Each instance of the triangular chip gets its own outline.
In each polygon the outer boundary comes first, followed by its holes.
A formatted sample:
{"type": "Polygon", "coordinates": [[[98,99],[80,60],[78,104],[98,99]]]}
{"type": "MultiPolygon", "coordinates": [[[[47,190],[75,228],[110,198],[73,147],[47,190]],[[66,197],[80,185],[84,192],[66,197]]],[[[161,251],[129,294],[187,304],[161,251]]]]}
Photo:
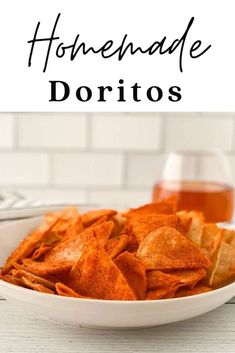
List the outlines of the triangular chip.
{"type": "Polygon", "coordinates": [[[199,248],[173,228],[165,226],[158,229],[149,234],[140,245],[140,246],[137,252],[137,257],[142,260],[147,269],[165,270],[184,269],[209,268],[211,264],[208,258],[204,255],[202,253],[199,248]]]}
{"type": "Polygon", "coordinates": [[[61,296],[69,297],[84,298],[84,297],[79,294],[69,287],[64,284],[60,282],[58,282],[58,284],[57,282],[55,286],[56,290],[56,293],[61,296]]]}
{"type": "Polygon", "coordinates": [[[55,282],[54,280],[50,278],[50,279],[37,276],[27,271],[27,269],[23,266],[18,264],[14,264],[14,266],[16,269],[14,274],[17,278],[21,278],[24,277],[28,279],[33,283],[37,284],[41,284],[48,288],[52,290],[55,290],[55,282]]]}
{"type": "Polygon", "coordinates": [[[192,288],[201,280],[206,277],[206,271],[203,269],[195,269],[193,270],[176,270],[168,272],[168,274],[174,275],[180,282],[180,287],[187,287],[192,288]]]}
{"type": "Polygon", "coordinates": [[[165,273],[161,271],[154,270],[152,271],[147,271],[146,276],[147,274],[147,285],[148,289],[152,290],[153,289],[164,289],[168,290],[168,288],[170,288],[180,286],[181,282],[180,282],[179,278],[173,275],[165,273]]]}
{"type": "Polygon", "coordinates": [[[128,283],[133,290],[137,297],[137,299],[145,299],[147,287],[146,272],[145,268],[141,261],[137,259],[134,255],[126,251],[120,255],[116,258],[115,263],[121,271],[126,279],[128,283]]]}
{"type": "Polygon", "coordinates": [[[80,259],[74,265],[70,273],[70,279],[67,284],[69,286],[78,292],[85,296],[99,299],[120,300],[135,300],[136,297],[132,289],[131,289],[122,273],[109,257],[103,247],[97,244],[96,246],[90,246],[80,259]]]}
{"type": "Polygon", "coordinates": [[[124,215],[123,216],[127,218],[132,217],[137,217],[145,215],[156,214],[172,214],[176,212],[176,203],[172,200],[170,201],[164,201],[157,203],[152,203],[136,208],[131,209],[127,212],[122,214],[124,215]]]}
{"type": "MultiPolygon", "coordinates": [[[[76,235],[83,231],[84,228],[83,227],[81,216],[77,216],[76,218],[72,219],[67,223],[66,227],[63,227],[63,231],[61,233],[58,228],[58,230],[56,230],[55,234],[59,234],[61,236],[62,233],[64,235],[60,238],[62,239],[68,236],[71,236],[76,235]]],[[[56,223],[55,227],[57,225],[56,223]]],[[[52,230],[53,232],[53,229],[52,230]]]]}
{"type": "Polygon", "coordinates": [[[197,286],[191,289],[179,289],[176,293],[174,297],[177,298],[188,296],[190,296],[205,293],[212,291],[213,289],[207,286],[200,284],[197,285],[197,286]]]}
{"type": "Polygon", "coordinates": [[[44,243],[42,243],[39,248],[35,250],[31,257],[32,257],[33,260],[37,260],[41,258],[43,256],[50,250],[52,249],[52,246],[50,246],[44,243]]]}
{"type": "Polygon", "coordinates": [[[116,213],[117,215],[117,211],[110,209],[99,209],[101,210],[96,210],[87,212],[83,214],[82,215],[82,220],[84,227],[88,227],[89,226],[93,223],[96,222],[101,218],[105,216],[110,217],[115,215],[116,213]]]}
{"type": "Polygon", "coordinates": [[[147,215],[136,217],[132,217],[128,219],[126,226],[124,230],[128,235],[129,235],[128,231],[133,233],[133,234],[136,238],[139,244],[140,243],[141,243],[148,234],[157,229],[164,226],[168,226],[175,227],[178,221],[178,217],[175,215],[161,215],[157,214],[159,215],[147,215]]]}
{"type": "Polygon", "coordinates": [[[108,255],[113,259],[119,255],[120,253],[126,249],[129,239],[128,235],[122,234],[108,240],[108,241],[105,246],[105,250],[106,250],[108,255]]]}
{"type": "Polygon", "coordinates": [[[37,284],[32,282],[27,278],[23,276],[22,279],[23,282],[25,286],[26,286],[31,289],[38,291],[42,293],[53,294],[54,294],[56,293],[52,290],[48,288],[41,284],[37,284]]]}
{"type": "Polygon", "coordinates": [[[75,260],[77,260],[81,255],[84,247],[88,241],[94,241],[98,240],[103,247],[109,238],[113,228],[113,223],[110,221],[101,224],[93,228],[89,228],[79,233],[70,234],[70,236],[68,236],[51,250],[47,253],[45,257],[45,261],[51,262],[62,261],[71,261],[72,265],[75,260]]]}
{"type": "Polygon", "coordinates": [[[222,230],[218,228],[215,224],[207,224],[203,227],[203,231],[201,241],[201,248],[204,254],[210,258],[212,258],[212,257],[217,250],[220,245],[222,237],[222,230]]]}
{"type": "Polygon", "coordinates": [[[100,218],[95,222],[93,223],[89,226],[85,228],[87,229],[90,228],[88,229],[95,228],[97,226],[102,224],[108,221],[109,219],[109,217],[108,216],[104,216],[100,218]]]}
{"type": "Polygon", "coordinates": [[[235,248],[235,230],[229,229],[222,229],[222,236],[224,241],[229,244],[235,248]]]}
{"type": "Polygon", "coordinates": [[[76,218],[79,214],[79,213],[76,207],[70,206],[69,207],[65,207],[64,209],[57,211],[53,212],[49,212],[45,214],[45,218],[48,223],[52,222],[52,223],[56,220],[61,220],[65,221],[70,220],[76,218]]]}
{"type": "Polygon", "coordinates": [[[228,244],[222,241],[219,249],[216,255],[213,260],[213,266],[209,274],[208,275],[208,282],[209,286],[216,287],[221,285],[229,279],[235,276],[235,248],[228,244]]]}
{"type": "Polygon", "coordinates": [[[180,285],[178,279],[173,276],[167,275],[160,271],[153,271],[156,272],[154,275],[155,276],[149,275],[148,281],[148,285],[151,285],[152,280],[155,279],[152,277],[155,277],[156,280],[158,276],[158,286],[155,281],[154,289],[149,290],[147,293],[146,299],[149,300],[166,299],[173,298],[176,292],[180,285]]]}
{"type": "Polygon", "coordinates": [[[113,221],[107,221],[93,228],[94,235],[98,241],[102,246],[105,246],[111,235],[114,227],[114,225],[113,221]]]}
{"type": "Polygon", "coordinates": [[[28,256],[44,242],[44,241],[51,229],[54,225],[56,223],[57,219],[56,218],[49,222],[44,221],[39,228],[30,233],[26,238],[22,240],[18,247],[16,249],[10,256],[7,260],[5,265],[2,270],[2,274],[6,274],[12,268],[13,264],[18,262],[18,261],[23,259],[28,256]]]}
{"type": "Polygon", "coordinates": [[[112,236],[114,236],[114,237],[119,235],[119,234],[123,233],[123,230],[127,220],[125,220],[127,219],[120,214],[122,213],[118,213],[112,217],[112,221],[114,222],[114,228],[112,232],[112,236]]]}
{"type": "Polygon", "coordinates": [[[32,260],[31,258],[28,258],[23,260],[23,265],[25,266],[26,270],[38,276],[42,276],[55,275],[63,273],[70,270],[74,262],[74,261],[67,260],[69,261],[60,261],[56,260],[55,262],[45,261],[41,262],[32,260]]]}
{"type": "Polygon", "coordinates": [[[201,246],[201,240],[203,231],[203,227],[204,219],[203,215],[201,212],[191,211],[192,212],[187,212],[187,216],[191,218],[192,219],[188,234],[188,238],[193,242],[199,246],[201,246]]]}
{"type": "Polygon", "coordinates": [[[0,280],[1,279],[11,284],[19,286],[25,287],[25,285],[22,279],[20,278],[15,277],[9,274],[8,274],[4,276],[0,276],[0,280]]]}
{"type": "Polygon", "coordinates": [[[183,211],[179,211],[181,212],[177,212],[177,215],[179,219],[177,225],[176,224],[176,229],[182,234],[187,237],[189,237],[189,234],[192,223],[192,217],[189,216],[187,212],[183,211]]]}

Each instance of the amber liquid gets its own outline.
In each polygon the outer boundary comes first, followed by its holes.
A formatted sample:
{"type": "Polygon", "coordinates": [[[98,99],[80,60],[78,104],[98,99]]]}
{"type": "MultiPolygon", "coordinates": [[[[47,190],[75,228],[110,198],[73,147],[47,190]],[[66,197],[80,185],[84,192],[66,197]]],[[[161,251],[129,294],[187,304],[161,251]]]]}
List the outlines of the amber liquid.
{"type": "Polygon", "coordinates": [[[155,185],[153,192],[153,202],[157,202],[164,199],[172,196],[176,197],[178,204],[178,210],[196,210],[204,212],[206,222],[216,222],[231,221],[233,215],[234,197],[234,191],[232,187],[224,184],[211,182],[183,181],[179,182],[171,181],[164,181],[155,185]]]}

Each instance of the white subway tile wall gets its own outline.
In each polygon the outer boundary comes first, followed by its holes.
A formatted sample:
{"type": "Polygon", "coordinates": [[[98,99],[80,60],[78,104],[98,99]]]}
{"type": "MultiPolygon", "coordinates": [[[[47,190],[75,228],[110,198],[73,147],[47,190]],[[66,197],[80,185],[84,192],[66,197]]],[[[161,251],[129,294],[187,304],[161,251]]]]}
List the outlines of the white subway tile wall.
{"type": "Polygon", "coordinates": [[[104,113],[0,113],[0,190],[16,190],[30,199],[45,201],[63,201],[67,203],[79,203],[125,206],[136,205],[147,202],[151,199],[152,186],[160,177],[165,155],[168,151],[176,149],[185,149],[196,150],[208,148],[219,148],[227,153],[231,162],[233,177],[235,183],[235,113],[104,113]]]}

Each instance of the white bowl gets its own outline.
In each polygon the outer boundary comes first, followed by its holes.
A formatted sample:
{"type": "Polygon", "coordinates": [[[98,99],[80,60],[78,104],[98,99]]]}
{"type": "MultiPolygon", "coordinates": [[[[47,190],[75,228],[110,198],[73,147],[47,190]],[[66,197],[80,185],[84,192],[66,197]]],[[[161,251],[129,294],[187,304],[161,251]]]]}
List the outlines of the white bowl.
{"type": "MultiPolygon", "coordinates": [[[[154,326],[167,324],[191,318],[202,314],[212,310],[223,304],[235,295],[235,283],[211,292],[188,297],[180,298],[151,301],[116,301],[85,299],[69,298],[46,294],[23,288],[10,284],[0,280],[0,295],[22,308],[59,322],[75,326],[86,326],[100,328],[137,328],[154,326]]],[[[37,218],[17,221],[13,223],[0,226],[0,265],[2,265],[12,250],[15,249],[21,239],[30,231],[41,223],[42,218],[37,218]]]]}

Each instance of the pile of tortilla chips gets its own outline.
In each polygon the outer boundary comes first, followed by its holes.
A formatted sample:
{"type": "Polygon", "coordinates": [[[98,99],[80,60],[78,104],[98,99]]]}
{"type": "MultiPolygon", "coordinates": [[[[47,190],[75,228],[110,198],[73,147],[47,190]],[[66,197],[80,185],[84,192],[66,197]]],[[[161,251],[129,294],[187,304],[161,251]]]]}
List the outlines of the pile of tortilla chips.
{"type": "Polygon", "coordinates": [[[207,292],[234,281],[235,275],[235,231],[219,228],[214,224],[205,223],[202,214],[192,211],[188,212],[184,211],[176,212],[176,206],[172,200],[167,200],[160,203],[153,203],[122,213],[110,209],[90,211],[81,215],[76,208],[70,207],[58,212],[46,214],[44,221],[41,225],[24,239],[10,256],[1,270],[1,279],[16,285],[42,292],[70,297],[115,300],[152,300],[182,297],[207,292]]]}

